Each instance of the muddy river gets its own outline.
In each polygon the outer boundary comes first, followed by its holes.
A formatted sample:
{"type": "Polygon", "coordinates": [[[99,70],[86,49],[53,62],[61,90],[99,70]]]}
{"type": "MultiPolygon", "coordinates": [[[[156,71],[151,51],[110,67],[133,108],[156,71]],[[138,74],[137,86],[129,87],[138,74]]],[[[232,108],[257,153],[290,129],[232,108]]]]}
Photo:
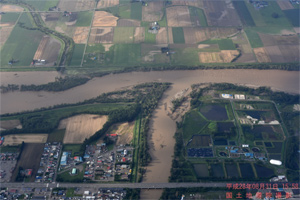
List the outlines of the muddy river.
{"type": "MultiPolygon", "coordinates": [[[[285,91],[291,93],[299,93],[299,73],[295,72],[272,70],[196,70],[192,71],[136,72],[112,75],[99,78],[95,78],[83,85],[63,92],[14,92],[1,94],[1,114],[16,112],[54,105],[64,103],[74,103],[95,97],[102,93],[121,89],[125,87],[145,82],[157,81],[162,82],[170,82],[174,84],[164,95],[153,115],[149,136],[150,152],[153,159],[147,169],[146,176],[144,182],[154,183],[161,182],[167,182],[169,177],[175,141],[173,137],[176,127],[175,123],[172,119],[168,117],[164,108],[164,103],[169,103],[171,98],[178,92],[190,86],[191,84],[209,82],[215,83],[224,82],[234,83],[252,86],[268,86],[275,90],[285,91]]],[[[29,84],[33,83],[38,84],[51,81],[59,74],[52,72],[44,72],[39,74],[24,72],[5,72],[1,74],[1,84],[29,84]]],[[[160,197],[161,192],[146,191],[142,191],[142,199],[156,199],[160,197]]]]}

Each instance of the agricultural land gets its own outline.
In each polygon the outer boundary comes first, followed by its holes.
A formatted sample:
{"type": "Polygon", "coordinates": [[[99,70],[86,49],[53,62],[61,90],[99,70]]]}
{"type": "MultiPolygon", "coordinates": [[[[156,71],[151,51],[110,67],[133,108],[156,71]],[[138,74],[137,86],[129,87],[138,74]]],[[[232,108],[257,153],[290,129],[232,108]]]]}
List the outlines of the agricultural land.
{"type": "Polygon", "coordinates": [[[223,64],[227,66],[242,66],[251,63],[253,67],[268,64],[279,66],[296,65],[299,61],[299,8],[290,1],[277,1],[258,3],[251,1],[224,1],[220,2],[206,1],[201,2],[181,0],[171,1],[134,1],[109,0],[91,1],[75,0],[71,7],[66,0],[38,2],[23,0],[6,2],[1,5],[0,31],[2,36],[0,41],[1,53],[1,70],[10,70],[16,68],[20,70],[53,70],[58,66],[63,66],[70,70],[75,70],[79,67],[83,67],[98,71],[128,70],[133,67],[159,67],[167,64],[170,68],[180,66],[184,67],[213,66],[223,64]],[[24,9],[29,9],[30,13],[25,13],[24,9]]]}

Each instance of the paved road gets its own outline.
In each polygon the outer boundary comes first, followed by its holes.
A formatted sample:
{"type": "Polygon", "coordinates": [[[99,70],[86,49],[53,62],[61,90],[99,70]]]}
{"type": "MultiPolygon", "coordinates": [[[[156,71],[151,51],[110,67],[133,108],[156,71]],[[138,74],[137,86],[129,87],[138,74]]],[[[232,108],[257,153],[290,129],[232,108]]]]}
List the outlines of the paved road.
{"type": "Polygon", "coordinates": [[[114,183],[107,184],[109,183],[103,183],[99,184],[97,183],[93,184],[87,183],[48,183],[50,184],[44,183],[1,183],[1,187],[17,188],[28,187],[36,188],[47,187],[51,188],[60,187],[72,188],[76,187],[83,188],[133,188],[150,189],[148,188],[154,189],[169,188],[190,187],[226,187],[226,183],[223,183],[220,182],[216,183],[120,183],[112,184],[114,183]]]}

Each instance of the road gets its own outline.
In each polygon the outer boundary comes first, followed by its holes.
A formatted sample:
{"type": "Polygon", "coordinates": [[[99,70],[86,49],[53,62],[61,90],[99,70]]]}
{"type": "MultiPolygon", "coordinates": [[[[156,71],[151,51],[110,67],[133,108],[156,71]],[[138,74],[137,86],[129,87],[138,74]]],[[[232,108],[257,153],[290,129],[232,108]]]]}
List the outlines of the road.
{"type": "Polygon", "coordinates": [[[81,188],[130,188],[151,189],[155,189],[170,188],[191,187],[226,187],[226,183],[222,182],[217,182],[213,183],[208,182],[204,183],[114,183],[102,183],[98,184],[98,183],[93,184],[89,183],[35,183],[1,183],[1,187],[16,188],[28,187],[37,188],[43,188],[47,187],[52,188],[59,187],[72,188],[76,187],[81,188]]]}

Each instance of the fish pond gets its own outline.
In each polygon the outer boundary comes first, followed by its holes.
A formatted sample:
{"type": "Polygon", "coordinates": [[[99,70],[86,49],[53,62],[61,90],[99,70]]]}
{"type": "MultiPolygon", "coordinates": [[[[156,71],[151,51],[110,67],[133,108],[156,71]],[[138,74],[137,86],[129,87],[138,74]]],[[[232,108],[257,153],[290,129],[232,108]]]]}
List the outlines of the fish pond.
{"type": "Polygon", "coordinates": [[[272,178],[270,177],[275,176],[274,171],[271,169],[264,166],[258,165],[259,164],[254,164],[255,169],[257,173],[257,176],[263,178],[272,178]]]}
{"type": "Polygon", "coordinates": [[[243,178],[255,178],[255,177],[252,167],[250,163],[239,163],[240,171],[241,169],[241,174],[243,178]]]}

